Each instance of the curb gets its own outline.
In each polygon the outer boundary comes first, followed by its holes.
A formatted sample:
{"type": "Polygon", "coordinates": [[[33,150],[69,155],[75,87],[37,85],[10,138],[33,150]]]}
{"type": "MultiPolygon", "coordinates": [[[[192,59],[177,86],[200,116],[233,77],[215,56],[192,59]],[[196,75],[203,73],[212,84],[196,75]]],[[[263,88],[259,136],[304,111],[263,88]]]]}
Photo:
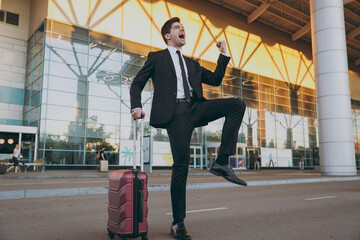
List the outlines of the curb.
{"type": "MultiPolygon", "coordinates": [[[[72,196],[107,194],[109,189],[106,187],[95,187],[93,188],[77,188],[55,189],[28,190],[6,191],[0,191],[0,200],[11,199],[21,199],[34,198],[49,197],[72,196]]],[[[257,181],[249,181],[247,186],[266,186],[275,185],[294,184],[315,183],[330,182],[353,181],[360,181],[360,176],[356,176],[354,177],[336,177],[320,178],[298,179],[271,180],[257,181]]],[[[191,184],[187,184],[187,190],[202,189],[209,189],[242,187],[228,182],[207,183],[191,184]]],[[[170,185],[152,185],[148,187],[148,191],[170,191],[170,185]]]]}
{"type": "MultiPolygon", "coordinates": [[[[64,175],[58,176],[54,175],[54,176],[48,175],[42,176],[44,175],[32,176],[0,176],[0,179],[46,179],[73,178],[107,178],[110,176],[107,174],[104,174],[100,175],[64,175]]],[[[148,173],[147,175],[149,176],[158,177],[171,177],[171,173],[148,173]]],[[[188,176],[208,176],[213,175],[210,173],[189,173],[188,176]]],[[[258,174],[254,172],[242,172],[236,171],[237,176],[238,175],[254,175],[258,174]]]]}

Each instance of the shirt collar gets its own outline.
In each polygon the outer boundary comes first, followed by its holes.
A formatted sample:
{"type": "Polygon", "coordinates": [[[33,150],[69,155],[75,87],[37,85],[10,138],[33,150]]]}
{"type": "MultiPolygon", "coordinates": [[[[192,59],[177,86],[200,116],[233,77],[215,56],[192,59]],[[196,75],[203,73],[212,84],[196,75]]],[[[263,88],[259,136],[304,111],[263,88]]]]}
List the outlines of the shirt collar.
{"type": "Polygon", "coordinates": [[[170,46],[168,46],[167,49],[169,50],[170,54],[174,55],[175,53],[176,55],[176,51],[179,50],[182,56],[183,53],[181,48],[180,50],[174,47],[170,46]]]}

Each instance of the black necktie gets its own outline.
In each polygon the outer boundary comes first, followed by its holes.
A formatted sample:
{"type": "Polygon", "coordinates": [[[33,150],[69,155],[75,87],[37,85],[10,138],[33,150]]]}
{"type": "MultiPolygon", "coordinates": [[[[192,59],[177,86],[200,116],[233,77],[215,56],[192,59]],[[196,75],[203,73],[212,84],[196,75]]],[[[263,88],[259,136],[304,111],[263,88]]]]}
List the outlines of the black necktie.
{"type": "Polygon", "coordinates": [[[180,52],[178,49],[176,52],[178,55],[181,68],[181,70],[183,82],[184,89],[186,101],[187,101],[189,104],[191,100],[190,97],[190,91],[188,83],[186,79],[186,75],[183,62],[181,56],[180,52]]]}

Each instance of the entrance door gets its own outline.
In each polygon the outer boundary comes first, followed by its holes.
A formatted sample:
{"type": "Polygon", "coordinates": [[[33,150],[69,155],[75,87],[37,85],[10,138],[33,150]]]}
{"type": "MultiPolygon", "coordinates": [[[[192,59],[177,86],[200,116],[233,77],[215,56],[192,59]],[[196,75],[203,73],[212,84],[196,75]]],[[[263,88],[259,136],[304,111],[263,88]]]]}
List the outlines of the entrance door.
{"type": "Polygon", "coordinates": [[[7,159],[12,153],[14,149],[16,144],[19,144],[21,153],[23,157],[21,161],[32,162],[37,159],[37,139],[38,141],[37,128],[35,127],[26,126],[22,126],[2,125],[0,123],[0,159],[7,159]]]}
{"type": "Polygon", "coordinates": [[[247,148],[247,157],[246,155],[247,163],[247,167],[250,169],[254,169],[255,158],[257,155],[257,158],[260,154],[259,148],[247,148]]]}
{"type": "Polygon", "coordinates": [[[199,146],[190,146],[190,167],[194,168],[198,168],[203,169],[203,157],[202,148],[199,146]]]}
{"type": "Polygon", "coordinates": [[[35,135],[36,134],[22,134],[21,143],[21,152],[25,161],[32,162],[34,161],[35,135]]]}

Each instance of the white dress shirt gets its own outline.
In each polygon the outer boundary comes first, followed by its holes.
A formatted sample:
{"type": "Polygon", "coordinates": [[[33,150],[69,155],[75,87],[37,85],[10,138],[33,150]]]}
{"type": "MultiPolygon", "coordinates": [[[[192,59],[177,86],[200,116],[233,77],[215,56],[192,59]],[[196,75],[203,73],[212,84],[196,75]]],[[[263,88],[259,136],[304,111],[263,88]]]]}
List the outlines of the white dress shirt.
{"type": "MultiPolygon", "coordinates": [[[[171,46],[168,46],[167,50],[168,49],[170,53],[175,69],[177,81],[177,98],[185,98],[185,94],[183,84],[183,80],[181,70],[181,68],[178,55],[176,52],[178,49],[175,48],[171,46]]],[[[187,81],[189,86],[190,91],[192,92],[193,88],[191,86],[189,82],[188,76],[188,72],[186,64],[184,59],[182,55],[182,50],[179,50],[180,51],[182,60],[184,65],[186,76],[187,81]]]]}

